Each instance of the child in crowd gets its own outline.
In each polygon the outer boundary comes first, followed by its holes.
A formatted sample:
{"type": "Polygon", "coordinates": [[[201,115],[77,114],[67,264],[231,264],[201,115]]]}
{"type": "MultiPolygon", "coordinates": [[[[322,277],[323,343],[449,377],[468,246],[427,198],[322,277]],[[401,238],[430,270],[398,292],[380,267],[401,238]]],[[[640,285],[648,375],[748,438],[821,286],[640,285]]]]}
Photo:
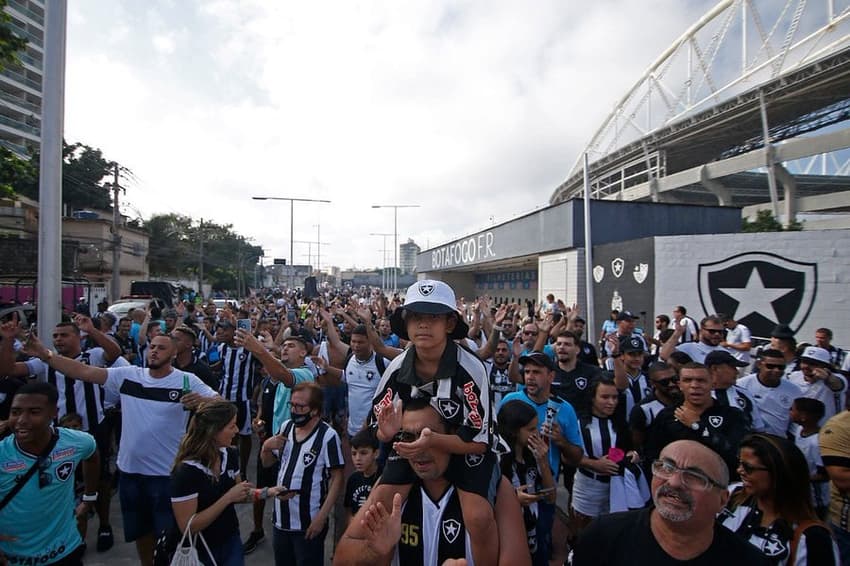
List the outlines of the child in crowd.
{"type": "MultiPolygon", "coordinates": [[[[70,412],[62,416],[58,422],[58,427],[81,431],[83,427],[82,417],[78,413],[70,412]]],[[[82,503],[82,497],[85,491],[85,487],[82,475],[82,467],[78,467],[75,471],[74,482],[75,502],[75,508],[82,503]]],[[[88,517],[84,517],[77,516],[77,526],[82,538],[85,542],[87,527],[87,523],[88,517]]]]}
{"type": "Polygon", "coordinates": [[[529,549],[534,566],[548,566],[548,559],[544,554],[545,545],[538,542],[548,533],[538,533],[538,502],[544,500],[553,505],[557,496],[554,479],[548,460],[549,447],[548,442],[538,431],[538,416],[535,408],[520,400],[514,400],[503,404],[499,411],[497,419],[499,436],[505,444],[503,453],[500,457],[500,472],[511,482],[515,489],[522,508],[529,549]]]}
{"type": "Polygon", "coordinates": [[[794,399],[790,412],[792,423],[791,432],[794,441],[805,457],[808,464],[812,488],[813,505],[817,514],[823,521],[826,517],[829,505],[829,480],[821,458],[819,447],[819,422],[825,414],[825,404],[819,400],[805,397],[794,399]]]}
{"type": "Polygon", "coordinates": [[[377,462],[379,444],[373,430],[369,428],[362,428],[351,440],[351,456],[355,471],[347,480],[343,505],[348,511],[348,520],[352,518],[366,501],[374,485],[380,474],[381,470],[377,462]]]}
{"type": "MultiPolygon", "coordinates": [[[[396,492],[405,500],[418,479],[409,462],[435,448],[452,454],[446,476],[457,489],[465,527],[470,538],[470,545],[475,563],[485,565],[498,563],[499,548],[494,511],[495,492],[500,478],[496,457],[492,447],[489,381],[485,368],[477,356],[454,341],[464,339],[470,329],[458,312],[454,291],[444,281],[420,280],[409,287],[404,304],[393,312],[390,322],[394,333],[412,344],[389,364],[376,390],[369,424],[376,427],[378,439],[391,449],[379,484],[373,489],[370,499],[390,509],[396,492]],[[413,399],[427,399],[432,407],[456,432],[443,434],[426,429],[418,438],[410,438],[401,431],[402,408],[413,399]]],[[[365,526],[354,520],[339,545],[351,544],[364,537],[365,526]]]]}

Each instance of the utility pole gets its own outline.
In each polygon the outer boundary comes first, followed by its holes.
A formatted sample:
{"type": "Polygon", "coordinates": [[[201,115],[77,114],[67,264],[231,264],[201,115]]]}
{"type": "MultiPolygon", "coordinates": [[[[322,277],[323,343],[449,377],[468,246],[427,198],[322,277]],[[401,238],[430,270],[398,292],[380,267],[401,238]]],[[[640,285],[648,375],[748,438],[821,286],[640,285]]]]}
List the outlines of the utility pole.
{"type": "Polygon", "coordinates": [[[116,161],[113,165],[113,173],[114,177],[112,185],[113,193],[113,200],[112,243],[113,247],[112,252],[112,272],[110,290],[110,302],[113,303],[120,298],[121,292],[120,266],[121,246],[122,238],[119,231],[120,226],[119,197],[119,192],[121,188],[119,184],[119,166],[116,161]]]}
{"type": "Polygon", "coordinates": [[[61,218],[64,111],[67,1],[57,0],[45,5],[43,73],[42,86],[43,97],[42,110],[39,191],[39,237],[37,306],[38,312],[38,335],[46,338],[52,335],[55,325],[60,321],[62,272],[61,267],[61,246],[62,224],[61,218]]]}
{"type": "Polygon", "coordinates": [[[204,239],[203,222],[203,218],[201,218],[199,228],[199,259],[198,282],[198,293],[202,296],[204,296],[203,286],[204,274],[204,259],[203,255],[204,253],[203,249],[204,239]]]}

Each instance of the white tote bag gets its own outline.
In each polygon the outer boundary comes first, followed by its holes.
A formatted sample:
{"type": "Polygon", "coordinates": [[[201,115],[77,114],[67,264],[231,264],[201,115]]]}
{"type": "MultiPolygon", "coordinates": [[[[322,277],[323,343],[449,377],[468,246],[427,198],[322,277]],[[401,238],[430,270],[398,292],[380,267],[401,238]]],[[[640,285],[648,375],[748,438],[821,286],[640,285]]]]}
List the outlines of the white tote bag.
{"type": "Polygon", "coordinates": [[[191,523],[195,516],[193,513],[188,522],[186,528],[170,563],[171,566],[203,566],[203,562],[199,558],[197,550],[197,543],[198,539],[202,543],[213,566],[217,565],[205,540],[200,532],[193,535],[191,532],[191,523]],[[188,547],[184,545],[188,542],[188,547]]]}

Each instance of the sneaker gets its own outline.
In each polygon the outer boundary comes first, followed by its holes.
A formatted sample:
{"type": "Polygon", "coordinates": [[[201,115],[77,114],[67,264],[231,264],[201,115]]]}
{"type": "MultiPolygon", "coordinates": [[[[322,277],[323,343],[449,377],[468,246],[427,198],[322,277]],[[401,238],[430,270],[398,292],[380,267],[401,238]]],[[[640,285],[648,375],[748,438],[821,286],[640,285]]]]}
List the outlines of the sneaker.
{"type": "Polygon", "coordinates": [[[111,526],[108,526],[99,528],[96,549],[97,552],[104,552],[112,548],[114,544],[114,538],[111,526]]]}
{"type": "Polygon", "coordinates": [[[251,532],[248,538],[243,544],[243,554],[247,555],[253,552],[257,547],[257,545],[265,539],[265,535],[263,530],[251,532]]]}

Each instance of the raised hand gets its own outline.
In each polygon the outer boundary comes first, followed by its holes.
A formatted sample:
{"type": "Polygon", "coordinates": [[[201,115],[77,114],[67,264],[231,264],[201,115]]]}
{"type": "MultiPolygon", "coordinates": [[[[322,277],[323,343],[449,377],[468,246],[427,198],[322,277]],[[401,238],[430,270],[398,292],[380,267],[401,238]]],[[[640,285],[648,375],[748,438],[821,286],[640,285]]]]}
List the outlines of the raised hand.
{"type": "Polygon", "coordinates": [[[393,551],[401,535],[401,518],[402,496],[397,492],[393,497],[391,512],[388,512],[382,502],[371,505],[366,511],[361,523],[366,531],[366,540],[369,547],[380,556],[387,556],[393,551]]]}

